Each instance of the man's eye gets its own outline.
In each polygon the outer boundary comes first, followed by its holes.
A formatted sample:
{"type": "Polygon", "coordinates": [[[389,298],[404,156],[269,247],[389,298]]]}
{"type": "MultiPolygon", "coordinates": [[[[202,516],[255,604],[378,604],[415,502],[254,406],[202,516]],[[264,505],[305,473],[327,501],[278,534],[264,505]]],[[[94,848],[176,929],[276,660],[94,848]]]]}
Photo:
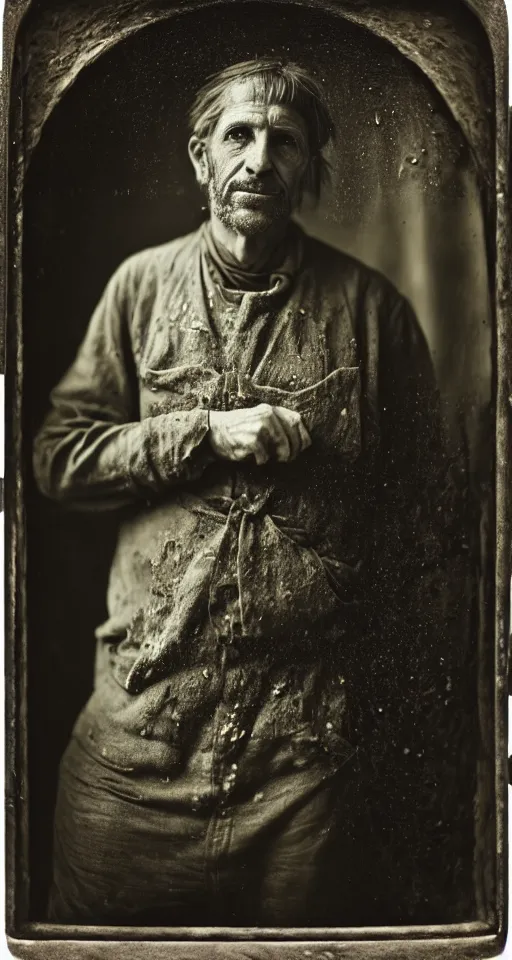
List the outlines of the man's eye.
{"type": "Polygon", "coordinates": [[[278,148],[296,148],[297,142],[293,135],[285,133],[277,133],[273,135],[272,140],[274,147],[278,148]]]}
{"type": "Polygon", "coordinates": [[[226,140],[235,142],[240,143],[247,142],[250,137],[250,131],[248,127],[241,126],[232,129],[227,132],[225,136],[226,140]]]}

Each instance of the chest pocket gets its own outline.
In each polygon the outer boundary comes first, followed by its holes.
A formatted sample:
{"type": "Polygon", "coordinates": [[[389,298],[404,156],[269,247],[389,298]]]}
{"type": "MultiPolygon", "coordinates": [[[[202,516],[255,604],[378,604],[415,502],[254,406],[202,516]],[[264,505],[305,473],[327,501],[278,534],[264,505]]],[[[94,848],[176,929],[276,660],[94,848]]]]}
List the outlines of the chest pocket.
{"type": "Polygon", "coordinates": [[[311,436],[315,449],[323,455],[341,455],[349,461],[357,459],[361,451],[361,380],[359,367],[339,367],[322,380],[310,386],[295,392],[253,384],[252,388],[257,401],[286,407],[300,413],[311,436]]]}
{"type": "Polygon", "coordinates": [[[172,310],[157,318],[150,324],[147,336],[139,361],[139,399],[142,418],[169,412],[210,406],[215,383],[218,379],[221,359],[218,346],[205,319],[194,315],[186,301],[172,304],[172,310]]]}
{"type": "Polygon", "coordinates": [[[221,375],[215,370],[206,366],[194,365],[187,365],[160,370],[143,366],[139,372],[140,390],[140,409],[142,418],[153,416],[174,411],[189,410],[199,407],[206,409],[215,407],[214,398],[218,390],[218,386],[221,375]]]}

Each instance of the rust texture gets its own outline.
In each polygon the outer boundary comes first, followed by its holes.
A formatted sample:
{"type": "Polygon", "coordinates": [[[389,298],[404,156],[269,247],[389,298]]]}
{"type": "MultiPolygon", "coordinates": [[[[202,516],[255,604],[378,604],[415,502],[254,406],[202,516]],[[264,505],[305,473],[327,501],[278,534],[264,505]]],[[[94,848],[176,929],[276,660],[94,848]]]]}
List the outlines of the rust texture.
{"type": "MultiPolygon", "coordinates": [[[[467,14],[462,4],[453,3],[447,15],[445,4],[421,3],[412,8],[397,2],[385,5],[351,0],[343,4],[329,3],[330,9],[388,41],[421,68],[444,98],[476,155],[479,167],[488,182],[493,160],[493,131],[489,105],[493,96],[486,83],[487,71],[484,66],[487,53],[484,37],[476,22],[471,31],[467,31],[467,14]]],[[[151,23],[205,5],[202,0],[172,6],[155,0],[112,0],[92,8],[85,0],[76,0],[72,3],[61,1],[39,12],[35,6],[26,29],[23,56],[26,106],[25,151],[27,160],[40,136],[42,128],[53,108],[82,70],[123,38],[151,23]]]]}

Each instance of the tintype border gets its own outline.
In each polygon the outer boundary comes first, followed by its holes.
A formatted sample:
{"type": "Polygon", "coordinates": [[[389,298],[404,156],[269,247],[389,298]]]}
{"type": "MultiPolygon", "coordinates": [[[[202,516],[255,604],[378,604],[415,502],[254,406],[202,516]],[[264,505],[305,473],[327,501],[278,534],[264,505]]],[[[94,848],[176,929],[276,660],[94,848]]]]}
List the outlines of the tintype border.
{"type": "Polygon", "coordinates": [[[6,683],[6,871],[8,945],[14,956],[32,958],[100,958],[126,960],[141,956],[174,960],[273,960],[277,957],[328,960],[348,955],[355,960],[480,958],[495,956],[504,949],[507,923],[507,705],[509,649],[510,518],[508,489],[510,482],[510,409],[512,405],[511,242],[508,191],[509,142],[506,75],[508,43],[504,0],[463,0],[481,22],[490,40],[495,71],[496,161],[495,201],[496,227],[495,343],[493,353],[493,399],[496,411],[496,438],[495,664],[494,730],[496,765],[496,815],[497,837],[496,862],[497,921],[494,925],[479,923],[441,926],[311,930],[283,930],[200,928],[175,930],[93,927],[72,927],[18,922],[16,917],[26,915],[28,883],[26,741],[27,737],[25,572],[25,525],[22,476],[21,399],[23,387],[21,297],[22,197],[24,169],[21,65],[16,62],[16,41],[21,23],[31,6],[31,0],[6,0],[4,19],[3,66],[0,107],[2,120],[0,213],[3,229],[0,241],[0,294],[3,306],[0,327],[0,365],[6,355],[6,548],[5,661],[6,683]]]}

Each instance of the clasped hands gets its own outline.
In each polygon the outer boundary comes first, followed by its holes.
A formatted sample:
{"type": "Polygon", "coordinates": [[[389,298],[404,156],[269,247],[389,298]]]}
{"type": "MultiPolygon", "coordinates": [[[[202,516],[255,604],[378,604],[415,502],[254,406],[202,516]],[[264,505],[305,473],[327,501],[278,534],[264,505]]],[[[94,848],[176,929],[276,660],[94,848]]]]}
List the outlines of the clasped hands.
{"type": "Polygon", "coordinates": [[[229,411],[211,411],[209,439],[213,451],[221,458],[233,461],[241,461],[253,455],[258,466],[272,458],[282,462],[292,461],[304,450],[311,445],[311,439],[299,413],[284,407],[261,403],[253,407],[229,411]]]}

